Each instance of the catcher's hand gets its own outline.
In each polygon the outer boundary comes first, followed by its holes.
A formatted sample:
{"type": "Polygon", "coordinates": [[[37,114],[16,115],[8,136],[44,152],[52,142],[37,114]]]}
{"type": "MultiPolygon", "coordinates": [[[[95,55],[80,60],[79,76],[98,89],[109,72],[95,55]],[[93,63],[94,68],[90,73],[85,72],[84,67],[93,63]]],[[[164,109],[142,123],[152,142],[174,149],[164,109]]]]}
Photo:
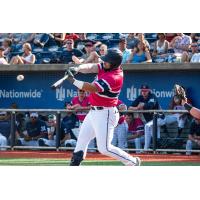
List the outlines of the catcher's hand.
{"type": "Polygon", "coordinates": [[[174,87],[174,95],[180,99],[182,101],[183,100],[187,100],[185,90],[184,91],[183,87],[179,86],[181,85],[175,84],[174,87]]]}

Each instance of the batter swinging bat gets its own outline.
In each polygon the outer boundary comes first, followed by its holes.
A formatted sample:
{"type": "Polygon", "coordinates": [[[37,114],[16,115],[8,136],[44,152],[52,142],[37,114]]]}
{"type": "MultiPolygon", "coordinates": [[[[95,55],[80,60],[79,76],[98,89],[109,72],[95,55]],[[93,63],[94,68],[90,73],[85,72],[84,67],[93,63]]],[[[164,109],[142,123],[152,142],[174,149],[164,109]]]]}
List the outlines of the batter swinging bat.
{"type": "Polygon", "coordinates": [[[54,83],[51,87],[53,89],[59,88],[68,77],[68,74],[65,75],[65,76],[54,83]]]}

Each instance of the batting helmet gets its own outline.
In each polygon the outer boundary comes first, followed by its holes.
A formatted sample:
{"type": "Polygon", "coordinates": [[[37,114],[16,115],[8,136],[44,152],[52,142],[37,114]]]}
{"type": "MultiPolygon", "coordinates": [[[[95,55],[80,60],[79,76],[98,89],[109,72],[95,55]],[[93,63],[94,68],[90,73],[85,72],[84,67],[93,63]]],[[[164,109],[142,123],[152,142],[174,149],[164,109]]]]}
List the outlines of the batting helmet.
{"type": "Polygon", "coordinates": [[[101,61],[102,59],[103,61],[111,64],[111,69],[117,68],[121,65],[122,61],[122,52],[118,49],[112,48],[114,49],[108,49],[107,54],[101,57],[101,61]]]}

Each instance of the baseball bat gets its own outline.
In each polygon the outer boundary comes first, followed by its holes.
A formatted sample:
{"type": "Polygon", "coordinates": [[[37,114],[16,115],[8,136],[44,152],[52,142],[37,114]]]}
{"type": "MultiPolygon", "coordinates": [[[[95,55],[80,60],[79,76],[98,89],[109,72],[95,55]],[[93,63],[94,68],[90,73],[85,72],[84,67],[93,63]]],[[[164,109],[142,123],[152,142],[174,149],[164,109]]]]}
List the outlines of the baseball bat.
{"type": "Polygon", "coordinates": [[[52,90],[53,89],[59,88],[68,77],[68,74],[66,75],[62,78],[57,81],[52,85],[51,86],[52,90]]]}

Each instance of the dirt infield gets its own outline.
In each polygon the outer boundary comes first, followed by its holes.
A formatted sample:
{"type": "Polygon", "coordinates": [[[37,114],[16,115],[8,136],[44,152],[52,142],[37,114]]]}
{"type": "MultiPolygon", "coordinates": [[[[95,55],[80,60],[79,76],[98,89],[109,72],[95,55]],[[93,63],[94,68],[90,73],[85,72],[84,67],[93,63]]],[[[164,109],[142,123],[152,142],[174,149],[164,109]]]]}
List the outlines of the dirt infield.
{"type": "MultiPolygon", "coordinates": [[[[1,151],[0,154],[0,158],[45,158],[70,159],[72,152],[67,152],[47,151],[1,151]]],[[[200,162],[200,156],[198,155],[187,156],[185,155],[177,155],[169,154],[165,155],[161,154],[131,154],[134,156],[138,156],[143,160],[141,161],[152,162],[200,162]]],[[[86,159],[89,160],[113,160],[112,158],[102,155],[98,153],[88,153],[86,159]]]]}

